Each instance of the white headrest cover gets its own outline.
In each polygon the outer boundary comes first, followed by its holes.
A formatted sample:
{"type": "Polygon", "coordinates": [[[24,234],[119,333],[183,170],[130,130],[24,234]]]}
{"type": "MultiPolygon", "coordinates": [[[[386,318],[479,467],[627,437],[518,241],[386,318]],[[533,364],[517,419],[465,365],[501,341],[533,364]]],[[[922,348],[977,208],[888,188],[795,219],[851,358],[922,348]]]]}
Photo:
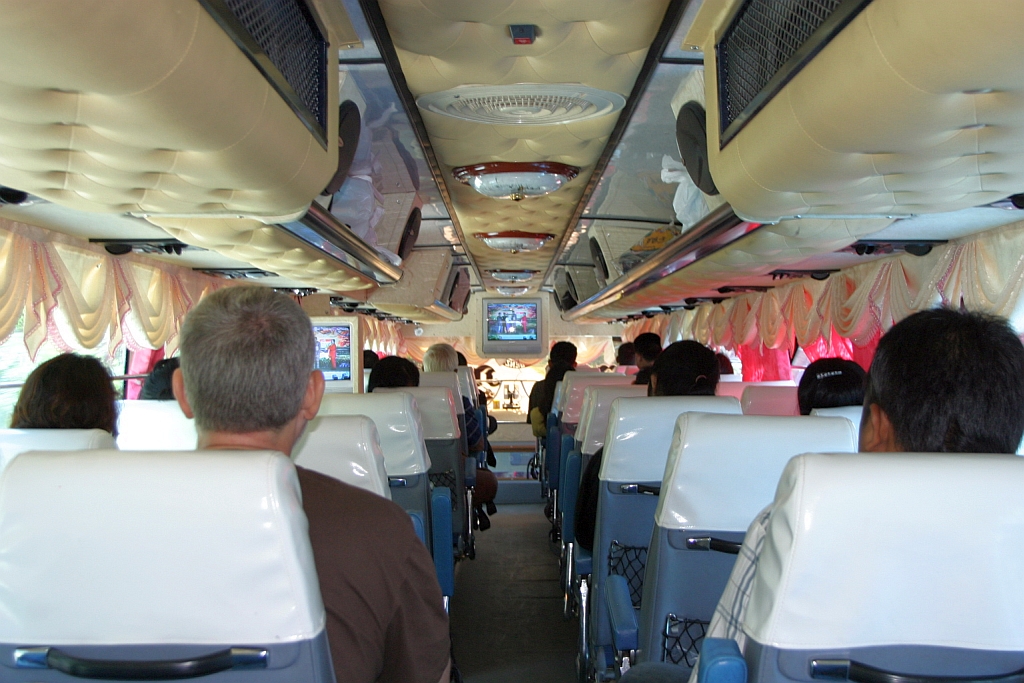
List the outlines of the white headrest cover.
{"type": "Polygon", "coordinates": [[[745,388],[742,394],[741,403],[744,414],[749,415],[780,416],[798,416],[800,413],[796,386],[775,386],[753,385],[745,388]]]}
{"type": "Polygon", "coordinates": [[[384,455],[387,474],[392,477],[427,473],[431,464],[426,451],[418,407],[412,395],[405,392],[381,393],[374,392],[370,394],[325,394],[318,415],[365,415],[374,421],[384,455]]]}
{"type": "Polygon", "coordinates": [[[325,619],[295,469],[286,455],[264,451],[128,452],[104,451],[27,453],[15,459],[0,477],[0,642],[55,645],[222,644],[286,642],[310,639],[323,630],[325,619]]]}
{"type": "Polygon", "coordinates": [[[612,385],[623,386],[633,385],[633,377],[611,373],[599,373],[567,372],[564,377],[565,386],[562,422],[573,424],[578,423],[582,406],[585,388],[593,386],[608,386],[612,385]]]}
{"type": "Polygon", "coordinates": [[[905,644],[1021,652],[1024,636],[1024,459],[1008,455],[857,454],[853,455],[803,455],[789,462],[779,483],[767,535],[754,581],[744,630],[758,642],[785,648],[855,647],[905,644]]]}
{"type": "Polygon", "coordinates": [[[813,416],[832,417],[844,417],[852,422],[856,430],[859,430],[863,412],[863,406],[845,406],[841,407],[813,409],[810,414],[813,416]]]}
{"type": "Polygon", "coordinates": [[[460,433],[454,400],[451,390],[446,387],[407,387],[405,388],[377,388],[374,393],[387,392],[405,392],[411,394],[415,399],[420,415],[425,440],[438,439],[459,439],[460,433]]]}
{"type": "Polygon", "coordinates": [[[599,478],[605,481],[638,482],[663,481],[668,453],[678,416],[689,411],[741,414],[739,401],[732,397],[700,396],[617,398],[612,402],[599,478]]]}
{"type": "Polygon", "coordinates": [[[342,416],[318,415],[309,422],[293,450],[292,457],[296,464],[389,499],[391,498],[384,458],[375,424],[371,419],[365,416],[342,416]]]}
{"type": "Polygon", "coordinates": [[[116,449],[114,439],[110,433],[100,429],[81,430],[71,429],[2,429],[0,433],[0,473],[14,457],[24,452],[36,450],[56,450],[69,451],[103,449],[116,449]]]}
{"type": "Polygon", "coordinates": [[[464,414],[464,406],[462,400],[463,393],[459,381],[457,373],[453,372],[432,372],[428,373],[421,373],[420,378],[420,387],[444,387],[450,389],[455,401],[457,414],[464,414]]]}
{"type": "Polygon", "coordinates": [[[119,412],[117,445],[122,450],[194,450],[197,446],[197,433],[194,421],[186,417],[176,401],[136,400],[118,401],[119,412]]]}
{"type": "Polygon", "coordinates": [[[742,398],[743,391],[749,386],[796,386],[794,382],[788,381],[754,382],[724,380],[720,380],[716,389],[716,395],[723,396],[734,396],[738,399],[742,398]]]}
{"type": "Polygon", "coordinates": [[[690,529],[744,532],[760,511],[771,502],[779,478],[786,464],[793,456],[810,451],[855,452],[857,447],[856,435],[849,421],[842,418],[775,417],[740,415],[715,415],[704,413],[688,413],[678,417],[665,471],[665,478],[655,517],[658,526],[668,529],[690,529]]]}
{"type": "Polygon", "coordinates": [[[624,386],[597,386],[587,387],[584,392],[584,400],[576,435],[582,444],[581,452],[588,454],[593,454],[604,445],[604,441],[607,431],[608,420],[612,402],[618,397],[644,397],[647,393],[647,385],[626,385],[624,386]]]}
{"type": "Polygon", "coordinates": [[[459,381],[460,390],[463,396],[469,398],[474,407],[478,407],[478,395],[475,376],[472,369],[466,366],[460,366],[455,370],[459,381]]]}
{"type": "Polygon", "coordinates": [[[555,393],[552,405],[552,412],[556,413],[560,412],[564,404],[565,392],[565,382],[564,379],[556,382],[555,389],[555,393]]]}

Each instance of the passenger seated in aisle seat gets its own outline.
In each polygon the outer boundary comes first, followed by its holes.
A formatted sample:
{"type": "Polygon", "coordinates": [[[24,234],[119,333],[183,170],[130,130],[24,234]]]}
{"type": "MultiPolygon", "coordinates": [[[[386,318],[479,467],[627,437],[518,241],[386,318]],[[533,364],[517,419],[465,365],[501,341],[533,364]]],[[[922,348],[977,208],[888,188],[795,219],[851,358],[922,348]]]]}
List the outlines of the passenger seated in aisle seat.
{"type": "Polygon", "coordinates": [[[180,365],[180,359],[175,357],[158,361],[144,381],[139,398],[143,400],[174,400],[171,380],[173,373],[180,365]]]}
{"type": "Polygon", "coordinates": [[[716,357],[718,361],[719,367],[720,375],[735,375],[731,360],[723,353],[716,353],[716,357]]]}
{"type": "MultiPolygon", "coordinates": [[[[414,532],[409,516],[391,501],[304,468],[296,467],[314,558],[327,617],[327,631],[336,677],[339,682],[371,683],[375,681],[434,683],[449,681],[449,626],[431,557],[414,532]]],[[[195,418],[199,449],[275,450],[289,455],[306,424],[318,412],[324,389],[323,374],[313,369],[315,344],[310,320],[294,301],[265,287],[243,286],[223,289],[206,297],[189,313],[180,334],[181,367],[173,376],[174,393],[186,416],[195,418]]]]}
{"type": "Polygon", "coordinates": [[[95,358],[68,353],[48,360],[34,369],[23,386],[11,417],[10,428],[20,429],[102,429],[116,437],[117,411],[115,402],[116,396],[109,374],[103,365],[95,358]]]}
{"type": "Polygon", "coordinates": [[[862,367],[855,362],[839,358],[821,358],[809,364],[801,377],[798,389],[798,399],[801,415],[809,415],[813,409],[863,405],[866,374],[862,367]]]}
{"type": "Polygon", "coordinates": [[[528,413],[527,421],[531,423],[534,436],[544,438],[547,433],[546,424],[547,416],[551,410],[557,383],[563,379],[565,373],[572,370],[576,367],[577,347],[570,342],[562,341],[554,344],[550,350],[545,379],[535,383],[529,396],[528,413]]]}
{"type": "Polygon", "coordinates": [[[378,354],[370,349],[363,349],[363,367],[364,373],[369,373],[375,367],[379,360],[378,354]]]}
{"type": "Polygon", "coordinates": [[[636,364],[639,369],[635,376],[634,385],[645,385],[649,384],[654,362],[662,351],[662,341],[659,335],[652,333],[641,333],[634,341],[634,346],[636,358],[636,364]]]}
{"type": "Polygon", "coordinates": [[[372,393],[375,388],[390,388],[413,387],[418,386],[419,382],[418,369],[414,378],[408,367],[412,364],[405,359],[395,356],[388,356],[379,360],[371,372],[367,389],[368,393],[372,393]]]}
{"type": "MultiPolygon", "coordinates": [[[[648,396],[676,396],[696,395],[714,396],[719,378],[718,361],[713,351],[698,342],[689,340],[673,343],[660,354],[652,367],[648,396]]],[[[602,447],[591,458],[581,477],[576,506],[575,536],[577,545],[592,551],[595,531],[597,507],[599,494],[599,475],[603,454],[602,447]]]]}
{"type": "MultiPolygon", "coordinates": [[[[438,343],[429,347],[425,353],[423,360],[424,372],[455,372],[458,365],[458,352],[450,345],[443,343],[438,343]]],[[[462,401],[465,414],[467,437],[467,441],[471,453],[483,451],[485,447],[483,434],[479,420],[471,401],[468,397],[463,396],[462,401]]]]}
{"type": "Polygon", "coordinates": [[[618,374],[635,375],[638,371],[636,364],[636,356],[634,344],[631,342],[625,342],[620,345],[616,351],[616,366],[615,370],[618,374]]]}
{"type": "MultiPolygon", "coordinates": [[[[863,452],[888,452],[1015,453],[1024,433],[1024,347],[1005,319],[980,313],[936,309],[915,313],[899,323],[881,338],[867,376],[859,449],[863,452]]],[[[740,628],[743,622],[764,539],[773,508],[770,504],[750,525],[726,587],[707,630],[707,637],[735,639],[743,650],[747,635],[740,628]]],[[[621,680],[635,683],[672,680],[663,666],[642,664],[629,671],[621,680]]],[[[695,667],[689,681],[696,682],[698,671],[695,667]]]]}

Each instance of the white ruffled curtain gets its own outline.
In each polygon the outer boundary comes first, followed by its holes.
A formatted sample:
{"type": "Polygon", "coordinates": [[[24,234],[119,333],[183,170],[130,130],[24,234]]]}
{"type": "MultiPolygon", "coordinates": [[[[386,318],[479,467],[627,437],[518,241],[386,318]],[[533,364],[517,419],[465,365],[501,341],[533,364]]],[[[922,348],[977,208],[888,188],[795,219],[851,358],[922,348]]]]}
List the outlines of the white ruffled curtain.
{"type": "Polygon", "coordinates": [[[827,281],[802,280],[761,293],[743,295],[715,305],[705,304],[693,310],[632,322],[622,336],[631,341],[639,332],[664,330],[663,337],[666,343],[683,339],[694,339],[710,345],[732,348],[757,345],[770,349],[792,349],[794,341],[805,347],[834,332],[858,345],[865,345],[909,314],[942,304],[1006,316],[1018,331],[1024,331],[1024,223],[974,238],[935,247],[929,255],[920,258],[908,254],[882,259],[833,274],[827,281]]]}
{"type": "Polygon", "coordinates": [[[405,341],[399,324],[391,321],[384,321],[360,315],[364,326],[364,347],[384,356],[393,355],[406,355],[405,341]]]}
{"type": "Polygon", "coordinates": [[[110,354],[122,343],[132,350],[165,348],[168,356],[176,350],[178,334],[186,312],[207,293],[232,283],[171,265],[157,264],[130,255],[113,257],[102,248],[70,237],[13,221],[0,219],[0,341],[8,339],[24,312],[24,344],[32,359],[47,339],[59,349],[96,348],[106,339],[110,354]]]}

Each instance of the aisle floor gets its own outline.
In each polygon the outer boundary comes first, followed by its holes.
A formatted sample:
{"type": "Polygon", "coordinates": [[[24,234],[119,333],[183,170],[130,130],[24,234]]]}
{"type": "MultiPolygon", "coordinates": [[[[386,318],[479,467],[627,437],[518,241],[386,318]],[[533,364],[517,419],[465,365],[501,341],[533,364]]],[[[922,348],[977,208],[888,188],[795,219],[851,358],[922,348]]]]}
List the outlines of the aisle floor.
{"type": "Polygon", "coordinates": [[[501,505],[498,514],[491,517],[492,527],[477,536],[477,559],[460,563],[456,578],[456,589],[451,608],[451,615],[456,661],[467,683],[572,683],[575,679],[576,621],[562,619],[562,595],[559,584],[557,552],[548,539],[549,524],[543,513],[543,505],[501,505]]]}

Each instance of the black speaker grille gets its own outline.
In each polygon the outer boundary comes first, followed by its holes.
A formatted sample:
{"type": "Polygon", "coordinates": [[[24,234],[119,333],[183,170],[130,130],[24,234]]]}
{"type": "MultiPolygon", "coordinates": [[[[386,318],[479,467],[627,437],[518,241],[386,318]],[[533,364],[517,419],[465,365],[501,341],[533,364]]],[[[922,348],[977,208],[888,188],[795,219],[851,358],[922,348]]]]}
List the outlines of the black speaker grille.
{"type": "Polygon", "coordinates": [[[263,51],[323,130],[327,128],[327,41],[303,0],[223,0],[225,5],[263,51]]]}

